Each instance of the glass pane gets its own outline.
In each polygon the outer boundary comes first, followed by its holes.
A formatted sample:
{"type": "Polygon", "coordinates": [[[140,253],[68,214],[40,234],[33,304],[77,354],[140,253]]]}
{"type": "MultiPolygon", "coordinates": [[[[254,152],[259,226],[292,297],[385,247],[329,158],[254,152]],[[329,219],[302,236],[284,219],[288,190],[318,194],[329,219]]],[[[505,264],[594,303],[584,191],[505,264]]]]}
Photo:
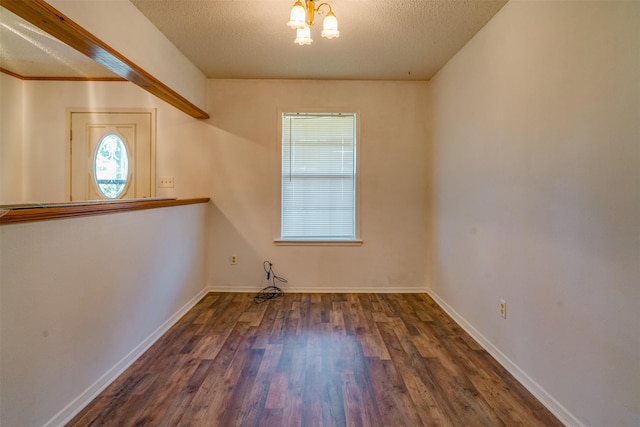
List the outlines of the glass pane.
{"type": "Polygon", "coordinates": [[[126,147],[121,138],[115,134],[108,134],[102,138],[101,142],[98,144],[94,158],[94,179],[101,193],[107,198],[114,199],[121,195],[125,188],[128,177],[128,157],[126,147]]]}

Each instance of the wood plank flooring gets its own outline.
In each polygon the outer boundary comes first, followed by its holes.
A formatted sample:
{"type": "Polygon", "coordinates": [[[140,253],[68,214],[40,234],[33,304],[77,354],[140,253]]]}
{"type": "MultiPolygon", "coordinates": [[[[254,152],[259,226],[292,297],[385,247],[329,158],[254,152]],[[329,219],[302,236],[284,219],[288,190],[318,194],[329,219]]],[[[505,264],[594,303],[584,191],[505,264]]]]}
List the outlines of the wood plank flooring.
{"type": "Polygon", "coordinates": [[[437,306],[426,294],[289,294],[259,305],[253,303],[253,294],[209,293],[122,375],[71,421],[68,426],[448,426],[562,426],[560,422],[437,306]]]}

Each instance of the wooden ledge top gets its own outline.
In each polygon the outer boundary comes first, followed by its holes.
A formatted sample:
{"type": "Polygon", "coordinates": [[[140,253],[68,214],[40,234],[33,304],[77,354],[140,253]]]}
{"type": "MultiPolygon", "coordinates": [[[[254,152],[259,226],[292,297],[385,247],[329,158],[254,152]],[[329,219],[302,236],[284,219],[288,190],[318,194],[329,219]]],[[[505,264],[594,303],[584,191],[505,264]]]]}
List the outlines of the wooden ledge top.
{"type": "Polygon", "coordinates": [[[67,202],[57,203],[16,205],[11,207],[0,208],[0,225],[5,224],[10,224],[77,217],[81,217],[139,210],[178,206],[202,203],[208,203],[211,198],[171,199],[156,199],[146,199],[98,202],[92,201],[84,203],[80,202],[67,202]]]}

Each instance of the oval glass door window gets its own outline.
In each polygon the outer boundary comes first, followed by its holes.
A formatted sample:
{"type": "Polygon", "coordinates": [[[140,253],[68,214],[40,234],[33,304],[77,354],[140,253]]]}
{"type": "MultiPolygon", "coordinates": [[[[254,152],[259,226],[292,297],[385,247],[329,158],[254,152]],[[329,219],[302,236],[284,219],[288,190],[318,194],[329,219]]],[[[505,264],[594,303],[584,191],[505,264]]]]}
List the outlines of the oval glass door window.
{"type": "Polygon", "coordinates": [[[126,186],[128,177],[128,156],[126,147],[122,139],[117,134],[106,134],[97,146],[94,158],[94,175],[96,184],[99,190],[106,198],[113,199],[118,198],[123,192],[126,186]]]}

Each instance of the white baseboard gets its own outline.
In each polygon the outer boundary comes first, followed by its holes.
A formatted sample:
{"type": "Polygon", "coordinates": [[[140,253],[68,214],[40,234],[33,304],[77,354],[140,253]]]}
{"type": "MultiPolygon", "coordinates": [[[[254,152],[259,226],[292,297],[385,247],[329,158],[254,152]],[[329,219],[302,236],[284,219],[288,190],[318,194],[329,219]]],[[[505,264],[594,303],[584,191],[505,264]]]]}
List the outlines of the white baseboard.
{"type": "MultiPolygon", "coordinates": [[[[366,286],[327,287],[325,286],[314,286],[294,287],[285,285],[281,287],[285,293],[427,293],[427,288],[422,286],[410,287],[403,287],[385,288],[366,286]]],[[[232,285],[211,285],[206,288],[206,292],[228,292],[247,293],[257,292],[261,289],[254,286],[232,285]]]]}
{"type": "Polygon", "coordinates": [[[187,312],[208,293],[206,288],[201,291],[168,319],[129,353],[95,382],[47,422],[44,427],[64,426],[88,404],[94,399],[134,362],[183,316],[187,312]]]}
{"type": "Polygon", "coordinates": [[[566,426],[585,427],[580,421],[550,394],[545,390],[530,377],[515,363],[486,338],[441,298],[431,289],[428,289],[427,292],[440,307],[461,327],[474,339],[495,359],[510,373],[551,412],[566,426]]]}
{"type": "Polygon", "coordinates": [[[258,292],[260,289],[254,286],[238,285],[239,286],[231,285],[209,285],[205,290],[208,292],[219,292],[242,293],[249,293],[258,292]]]}

